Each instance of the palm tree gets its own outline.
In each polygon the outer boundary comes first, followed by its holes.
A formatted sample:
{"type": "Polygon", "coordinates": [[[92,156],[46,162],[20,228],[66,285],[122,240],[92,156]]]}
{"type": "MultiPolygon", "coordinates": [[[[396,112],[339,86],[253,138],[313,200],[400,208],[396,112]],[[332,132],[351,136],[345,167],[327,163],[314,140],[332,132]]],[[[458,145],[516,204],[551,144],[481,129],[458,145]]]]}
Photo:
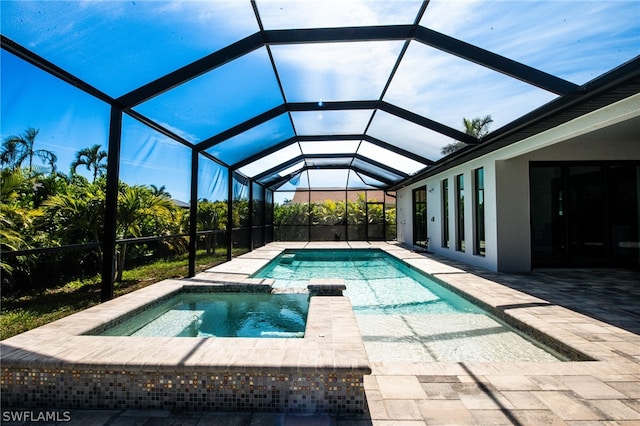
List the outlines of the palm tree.
{"type": "MultiPolygon", "coordinates": [[[[41,213],[39,209],[26,208],[20,204],[18,200],[22,191],[31,184],[31,180],[25,176],[25,172],[21,169],[11,170],[7,169],[0,172],[0,251],[15,251],[30,248],[26,235],[32,227],[33,222],[41,213]]],[[[15,265],[9,262],[5,259],[0,259],[0,272],[6,277],[10,277],[15,265]]],[[[30,261],[24,258],[17,258],[15,262],[22,263],[30,261]]]]}
{"type": "Polygon", "coordinates": [[[489,133],[489,126],[493,121],[490,115],[483,117],[479,117],[469,120],[463,117],[463,122],[465,129],[465,133],[469,135],[473,136],[477,138],[481,138],[485,136],[489,133]]]}
{"type": "Polygon", "coordinates": [[[103,190],[96,184],[70,186],[66,191],[51,196],[43,203],[46,213],[47,220],[52,222],[51,227],[64,243],[70,244],[100,241],[104,221],[105,195],[103,190]]]}
{"type": "MultiPolygon", "coordinates": [[[[489,126],[493,121],[490,115],[483,117],[478,117],[471,120],[463,117],[463,125],[466,134],[473,136],[477,138],[481,138],[487,135],[489,131],[489,126]]],[[[455,152],[466,146],[467,145],[463,142],[456,141],[443,147],[441,153],[446,156],[455,152]]]]}
{"type": "Polygon", "coordinates": [[[0,152],[0,163],[4,166],[8,166],[8,169],[15,170],[20,168],[18,161],[17,161],[20,154],[18,146],[14,137],[8,137],[3,143],[2,148],[2,152],[0,152]]]}
{"type": "Polygon", "coordinates": [[[1,153],[0,151],[0,163],[14,170],[21,168],[23,163],[28,159],[28,168],[29,174],[33,174],[33,158],[37,157],[45,163],[48,163],[51,168],[51,173],[55,175],[55,164],[57,160],[57,156],[51,151],[42,149],[38,150],[34,148],[36,135],[37,137],[39,130],[30,127],[20,135],[16,135],[10,136],[4,140],[1,153]]]}
{"type": "Polygon", "coordinates": [[[71,169],[72,173],[76,172],[78,166],[82,165],[86,166],[86,169],[90,171],[93,170],[93,182],[95,182],[98,176],[102,176],[107,168],[106,160],[107,158],[107,152],[103,150],[100,150],[101,145],[96,144],[90,147],[82,149],[76,152],[76,158],[71,164],[71,169]]]}
{"type": "Polygon", "coordinates": [[[157,187],[156,185],[152,184],[150,186],[152,194],[156,196],[159,196],[166,197],[170,198],[170,193],[166,191],[166,186],[164,185],[157,187]]]}

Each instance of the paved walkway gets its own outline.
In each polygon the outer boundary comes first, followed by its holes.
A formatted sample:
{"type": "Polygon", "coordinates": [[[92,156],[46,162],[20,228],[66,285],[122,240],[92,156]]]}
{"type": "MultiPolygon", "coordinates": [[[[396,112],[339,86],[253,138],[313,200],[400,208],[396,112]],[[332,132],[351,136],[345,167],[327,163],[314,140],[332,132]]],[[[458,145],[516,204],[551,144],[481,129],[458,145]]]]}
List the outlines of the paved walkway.
{"type": "MultiPolygon", "coordinates": [[[[577,270],[539,271],[528,274],[501,274],[480,270],[433,256],[409,251],[387,244],[388,251],[398,248],[401,257],[453,286],[472,294],[487,303],[549,333],[593,357],[597,361],[533,363],[424,363],[372,362],[373,375],[364,377],[368,407],[365,416],[348,418],[296,416],[277,414],[219,413],[173,413],[166,411],[110,411],[70,410],[71,422],[58,424],[101,425],[325,425],[355,426],[376,425],[565,425],[576,426],[599,425],[640,425],[640,272],[618,270],[577,270]]],[[[260,257],[259,250],[248,257],[260,257]]],[[[8,423],[2,424],[29,424],[24,422],[8,423]]]]}

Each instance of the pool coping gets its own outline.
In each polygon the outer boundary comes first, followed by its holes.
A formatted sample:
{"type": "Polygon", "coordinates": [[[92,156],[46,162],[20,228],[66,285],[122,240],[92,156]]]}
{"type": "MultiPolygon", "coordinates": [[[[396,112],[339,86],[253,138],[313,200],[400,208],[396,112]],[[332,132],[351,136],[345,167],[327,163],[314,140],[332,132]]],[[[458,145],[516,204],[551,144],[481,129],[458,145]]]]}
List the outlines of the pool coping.
{"type": "MultiPolygon", "coordinates": [[[[146,308],[150,303],[165,299],[185,289],[192,292],[195,287],[200,287],[202,292],[211,287],[216,291],[225,291],[222,287],[229,284],[196,283],[188,280],[166,280],[7,339],[1,342],[3,368],[45,368],[60,367],[121,369],[147,371],[174,371],[178,368],[190,368],[212,372],[246,368],[270,369],[276,371],[312,368],[316,370],[345,370],[370,374],[368,360],[348,298],[332,296],[311,296],[304,338],[166,337],[106,336],[86,334],[116,322],[131,312],[146,308]],[[322,358],[314,352],[319,346],[323,347],[322,358]]],[[[244,280],[244,288],[263,284],[264,280],[244,280]]]]}

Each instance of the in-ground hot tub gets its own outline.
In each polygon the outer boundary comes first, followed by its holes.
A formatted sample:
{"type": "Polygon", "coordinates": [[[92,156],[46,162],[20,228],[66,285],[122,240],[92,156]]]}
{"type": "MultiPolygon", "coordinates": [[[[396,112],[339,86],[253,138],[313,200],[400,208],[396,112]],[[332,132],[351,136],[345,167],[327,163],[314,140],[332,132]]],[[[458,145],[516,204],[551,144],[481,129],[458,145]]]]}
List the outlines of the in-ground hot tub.
{"type": "Polygon", "coordinates": [[[167,280],[2,341],[2,403],[4,407],[123,409],[161,409],[235,411],[262,411],[296,413],[363,413],[365,405],[363,375],[371,373],[367,356],[349,300],[340,296],[311,296],[303,338],[219,337],[163,337],[86,335],[87,333],[119,323],[129,314],[142,312],[184,290],[191,292],[218,290],[270,291],[270,285],[259,285],[265,280],[248,280],[248,285],[197,285],[188,280],[167,280]]]}
{"type": "Polygon", "coordinates": [[[237,293],[215,292],[211,293],[182,291],[163,302],[156,304],[141,312],[124,317],[114,324],[100,327],[87,333],[89,335],[116,336],[219,337],[300,338],[304,336],[309,305],[309,295],[302,293],[284,293],[276,294],[247,292],[237,293]]]}

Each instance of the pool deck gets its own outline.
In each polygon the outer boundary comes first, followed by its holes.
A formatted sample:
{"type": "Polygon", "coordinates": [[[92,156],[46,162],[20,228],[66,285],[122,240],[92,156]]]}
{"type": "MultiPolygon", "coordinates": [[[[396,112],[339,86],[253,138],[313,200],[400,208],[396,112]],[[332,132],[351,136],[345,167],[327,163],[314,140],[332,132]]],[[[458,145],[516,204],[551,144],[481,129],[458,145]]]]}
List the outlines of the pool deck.
{"type": "Polygon", "coordinates": [[[199,274],[192,280],[212,282],[242,281],[286,248],[380,248],[504,313],[568,345],[595,361],[557,362],[437,362],[423,363],[401,362],[369,362],[373,373],[364,380],[367,403],[365,416],[334,417],[330,416],[303,417],[273,413],[174,413],[166,411],[108,410],[71,410],[71,423],[98,425],[210,424],[265,425],[277,424],[322,425],[477,425],[497,424],[516,425],[640,425],[640,276],[639,272],[616,270],[553,270],[522,274],[495,273],[460,264],[429,254],[415,252],[398,244],[354,242],[273,243],[199,274]]]}

